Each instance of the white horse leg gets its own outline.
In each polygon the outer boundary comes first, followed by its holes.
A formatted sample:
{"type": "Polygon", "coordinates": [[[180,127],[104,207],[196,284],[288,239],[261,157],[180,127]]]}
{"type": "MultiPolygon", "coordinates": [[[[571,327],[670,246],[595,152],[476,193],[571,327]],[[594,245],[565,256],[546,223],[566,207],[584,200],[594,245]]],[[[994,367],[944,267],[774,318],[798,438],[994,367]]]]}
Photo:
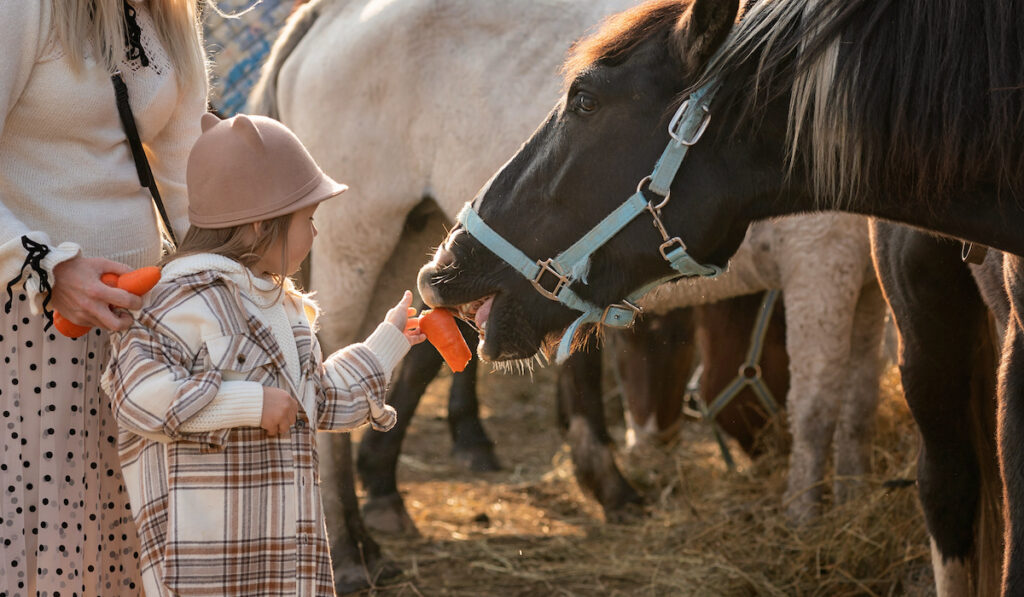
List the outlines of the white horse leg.
{"type": "Polygon", "coordinates": [[[789,520],[795,524],[805,523],[819,514],[825,465],[838,414],[840,398],[847,380],[843,370],[848,360],[855,294],[848,297],[832,292],[840,286],[839,282],[812,276],[805,284],[787,285],[784,291],[787,331],[787,350],[790,356],[790,387],[787,399],[789,425],[793,441],[787,484],[784,500],[789,520]]]}
{"type": "Polygon", "coordinates": [[[852,498],[855,489],[863,484],[858,480],[870,471],[870,442],[873,436],[875,412],[877,408],[881,362],[880,348],[883,334],[886,308],[880,288],[872,275],[870,282],[863,287],[857,303],[853,321],[850,354],[847,366],[844,398],[840,406],[839,418],[834,439],[834,460],[836,477],[833,486],[837,504],[852,498]]]}
{"type": "Polygon", "coordinates": [[[965,560],[953,558],[944,559],[937,547],[933,537],[930,541],[932,566],[933,570],[937,597],[967,597],[970,593],[969,571],[965,560]]]}

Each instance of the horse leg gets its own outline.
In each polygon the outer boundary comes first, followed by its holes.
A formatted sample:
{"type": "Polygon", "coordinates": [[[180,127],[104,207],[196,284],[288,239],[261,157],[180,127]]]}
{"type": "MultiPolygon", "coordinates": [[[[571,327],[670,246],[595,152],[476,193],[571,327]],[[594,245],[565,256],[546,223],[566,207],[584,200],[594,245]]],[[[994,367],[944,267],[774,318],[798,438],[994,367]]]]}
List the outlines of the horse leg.
{"type": "MultiPolygon", "coordinates": [[[[448,421],[453,443],[453,457],[460,463],[475,472],[486,472],[499,471],[501,467],[494,452],[494,443],[488,436],[480,420],[476,381],[479,359],[473,358],[462,373],[454,374],[449,396],[448,413],[448,421]]],[[[471,347],[475,347],[478,341],[478,336],[475,330],[465,322],[457,320],[460,330],[471,347]]]]}
{"type": "Polygon", "coordinates": [[[872,249],[879,277],[898,332],[899,365],[905,397],[919,429],[922,443],[918,461],[918,489],[932,543],[932,560],[939,597],[966,595],[969,591],[968,559],[974,548],[974,528],[979,503],[981,476],[970,429],[971,362],[977,336],[985,322],[985,311],[968,271],[960,259],[959,244],[890,224],[872,222],[872,249]]]}
{"type": "Polygon", "coordinates": [[[856,488],[864,486],[859,480],[870,471],[871,440],[874,428],[874,418],[877,408],[882,359],[880,352],[885,320],[885,303],[873,272],[869,282],[862,288],[854,315],[849,358],[846,371],[846,394],[840,406],[839,417],[834,438],[834,459],[836,476],[833,487],[836,502],[841,503],[852,498],[856,488]]]}
{"type": "Polygon", "coordinates": [[[396,409],[398,415],[395,427],[386,433],[368,429],[363,436],[358,450],[357,468],[360,479],[368,494],[363,509],[366,524],[373,530],[394,534],[416,535],[417,531],[398,491],[396,476],[397,463],[408,427],[427,385],[432,381],[441,367],[442,359],[435,349],[426,343],[412,347],[403,361],[394,381],[387,401],[396,409]]]}
{"type": "Polygon", "coordinates": [[[395,576],[401,571],[381,556],[380,547],[367,532],[359,512],[358,500],[355,491],[350,433],[321,433],[318,441],[321,471],[330,470],[330,476],[325,478],[321,473],[322,499],[327,512],[335,513],[334,523],[329,538],[336,591],[340,594],[355,592],[374,585],[377,581],[395,576]]]}
{"type": "Polygon", "coordinates": [[[784,290],[787,350],[790,356],[790,387],[787,399],[788,418],[792,441],[786,492],[784,497],[790,521],[796,525],[806,522],[818,516],[823,490],[822,484],[829,445],[833,436],[846,380],[844,370],[849,358],[851,333],[857,289],[845,287],[832,279],[828,284],[812,276],[803,283],[787,284],[784,290]]]}
{"type": "Polygon", "coordinates": [[[602,506],[607,521],[618,520],[629,516],[631,507],[642,503],[641,497],[622,475],[615,461],[614,444],[606,428],[601,382],[602,378],[601,352],[594,347],[572,355],[562,366],[558,378],[558,396],[559,420],[563,428],[567,430],[567,439],[570,445],[577,480],[581,487],[595,497],[602,506]]]}
{"type": "Polygon", "coordinates": [[[1024,435],[1024,260],[1020,257],[1006,254],[1004,264],[1004,278],[1007,292],[1010,298],[1010,312],[1000,369],[998,433],[999,455],[1004,485],[1004,511],[1006,518],[1006,536],[1003,581],[1003,595],[1008,596],[1024,595],[1024,452],[1021,447],[1021,439],[1024,435]]]}

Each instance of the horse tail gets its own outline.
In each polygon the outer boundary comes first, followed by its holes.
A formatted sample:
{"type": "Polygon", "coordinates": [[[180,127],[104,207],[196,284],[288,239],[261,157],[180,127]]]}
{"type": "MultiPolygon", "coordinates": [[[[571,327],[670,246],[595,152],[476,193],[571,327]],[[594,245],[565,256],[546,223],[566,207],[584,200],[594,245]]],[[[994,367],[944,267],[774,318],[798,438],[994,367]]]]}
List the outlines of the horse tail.
{"type": "Polygon", "coordinates": [[[320,15],[323,2],[313,1],[301,6],[288,18],[283,29],[275,40],[270,52],[260,71],[260,77],[247,98],[247,111],[254,114],[259,114],[279,119],[279,111],[277,91],[278,76],[281,68],[292,52],[312,27],[320,15]]]}
{"type": "Polygon", "coordinates": [[[996,372],[1000,343],[992,325],[986,325],[974,354],[970,401],[971,439],[978,461],[980,476],[980,490],[978,512],[975,524],[974,549],[969,568],[973,586],[971,594],[979,596],[999,595],[1001,586],[1003,547],[1003,515],[1002,510],[1003,490],[998,461],[996,437],[996,372]]]}

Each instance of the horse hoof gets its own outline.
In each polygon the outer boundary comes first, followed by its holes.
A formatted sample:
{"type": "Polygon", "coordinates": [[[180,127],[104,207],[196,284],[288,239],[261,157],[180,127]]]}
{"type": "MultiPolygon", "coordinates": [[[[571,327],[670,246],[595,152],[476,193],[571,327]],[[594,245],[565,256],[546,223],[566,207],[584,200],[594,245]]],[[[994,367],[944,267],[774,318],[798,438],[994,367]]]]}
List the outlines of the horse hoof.
{"type": "Polygon", "coordinates": [[[492,444],[479,444],[474,446],[453,448],[453,458],[462,466],[472,472],[494,472],[503,470],[494,452],[492,444]]]}
{"type": "Polygon", "coordinates": [[[398,493],[382,497],[372,497],[368,499],[363,508],[363,518],[367,527],[374,531],[389,535],[397,535],[411,537],[420,537],[419,533],[414,522],[406,510],[401,496],[398,493]]]}
{"type": "Polygon", "coordinates": [[[335,590],[338,595],[343,595],[361,592],[394,579],[402,574],[402,570],[396,565],[384,558],[372,563],[370,570],[361,565],[353,564],[337,566],[334,570],[335,590]]]}

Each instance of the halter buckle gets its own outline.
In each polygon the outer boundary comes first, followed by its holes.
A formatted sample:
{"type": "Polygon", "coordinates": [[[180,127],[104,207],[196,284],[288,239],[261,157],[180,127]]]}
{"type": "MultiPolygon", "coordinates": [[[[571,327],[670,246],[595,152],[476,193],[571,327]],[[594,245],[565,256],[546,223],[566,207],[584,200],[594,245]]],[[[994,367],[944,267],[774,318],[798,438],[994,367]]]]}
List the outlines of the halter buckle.
{"type": "Polygon", "coordinates": [[[671,137],[679,144],[689,147],[697,143],[706,130],[710,122],[711,114],[707,104],[701,104],[700,108],[703,112],[702,120],[696,132],[693,133],[689,139],[684,139],[680,137],[678,129],[684,116],[688,113],[691,100],[689,96],[680,106],[670,122],[668,131],[671,137]]]}
{"type": "Polygon", "coordinates": [[[602,313],[599,324],[617,328],[626,328],[631,326],[635,321],[637,316],[643,313],[642,308],[628,300],[624,299],[621,303],[612,304],[607,306],[602,313]],[[629,321],[624,324],[616,323],[611,323],[607,320],[611,309],[619,309],[627,312],[631,312],[629,316],[629,321]]]}
{"type": "Polygon", "coordinates": [[[536,262],[540,269],[531,282],[535,289],[543,296],[551,300],[559,301],[558,295],[564,287],[568,285],[569,281],[568,277],[557,270],[553,259],[542,260],[536,262]],[[543,286],[541,281],[545,273],[549,273],[557,279],[554,289],[549,291],[543,286]]]}
{"type": "Polygon", "coordinates": [[[666,261],[670,261],[672,260],[668,257],[669,249],[675,245],[684,250],[686,249],[685,245],[680,237],[674,237],[667,240],[660,245],[659,246],[659,252],[666,261]]]}

